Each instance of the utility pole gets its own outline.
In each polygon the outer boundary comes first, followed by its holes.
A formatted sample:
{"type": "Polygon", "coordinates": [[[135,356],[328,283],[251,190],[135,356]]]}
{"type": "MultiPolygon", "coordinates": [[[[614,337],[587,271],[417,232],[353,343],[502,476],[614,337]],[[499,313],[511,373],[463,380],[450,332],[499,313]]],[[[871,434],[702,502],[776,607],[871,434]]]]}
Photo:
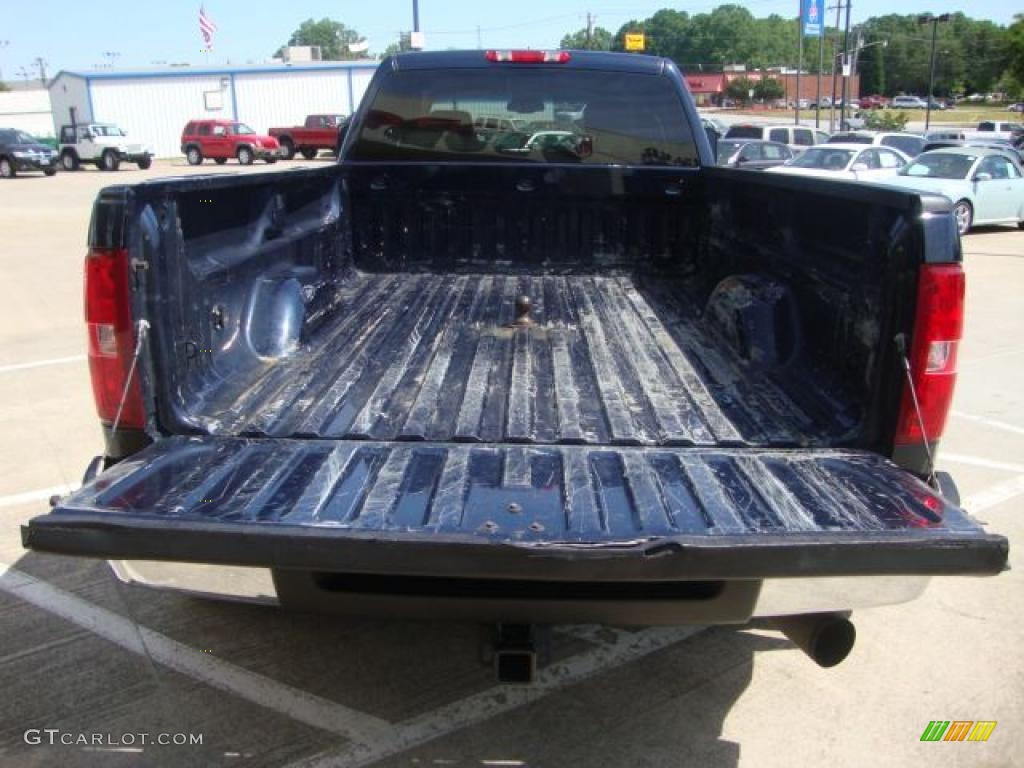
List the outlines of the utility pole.
{"type": "Polygon", "coordinates": [[[796,94],[795,99],[794,124],[799,125],[800,119],[800,108],[801,92],[800,81],[803,62],[804,15],[804,2],[801,0],[800,5],[800,11],[798,19],[798,63],[796,75],[796,94]]]}
{"type": "Polygon", "coordinates": [[[852,0],[846,0],[846,11],[845,28],[843,40],[843,67],[842,104],[840,114],[840,130],[842,130],[846,115],[848,99],[848,77],[847,70],[851,63],[849,57],[849,35],[852,0]]]}
{"type": "Polygon", "coordinates": [[[838,36],[841,20],[841,14],[843,6],[843,0],[838,0],[837,5],[829,7],[829,10],[836,9],[836,41],[833,47],[832,66],[832,84],[829,123],[829,132],[834,132],[834,127],[835,105],[837,98],[836,68],[838,59],[838,36]]]}
{"type": "Polygon", "coordinates": [[[919,24],[931,24],[932,28],[930,62],[930,73],[926,112],[926,131],[930,126],[930,116],[933,98],[936,57],[937,28],[938,24],[948,22],[950,18],[950,14],[946,13],[939,16],[934,16],[930,14],[919,15],[917,20],[919,24]]]}
{"type": "Polygon", "coordinates": [[[592,50],[593,26],[593,15],[588,10],[586,17],[587,21],[586,28],[586,46],[587,50],[592,50]]]}
{"type": "Polygon", "coordinates": [[[48,63],[41,57],[36,57],[33,62],[36,66],[39,75],[39,79],[42,86],[46,88],[46,67],[48,63]]]}
{"type": "Polygon", "coordinates": [[[482,43],[481,33],[481,29],[480,25],[476,25],[476,33],[477,49],[479,50],[483,48],[482,43]]]}
{"type": "Polygon", "coordinates": [[[413,0],[413,31],[418,33],[420,30],[419,15],[418,0],[413,0]]]}
{"type": "MultiPolygon", "coordinates": [[[[5,39],[0,41],[0,50],[1,50],[9,46],[10,41],[5,39]]],[[[2,69],[0,69],[0,83],[4,82],[3,81],[2,73],[2,69]]]]}
{"type": "Polygon", "coordinates": [[[821,28],[819,36],[819,54],[818,67],[816,79],[816,97],[815,120],[815,127],[820,129],[820,118],[821,84],[823,72],[824,41],[825,33],[825,24],[823,15],[822,14],[821,28]]]}

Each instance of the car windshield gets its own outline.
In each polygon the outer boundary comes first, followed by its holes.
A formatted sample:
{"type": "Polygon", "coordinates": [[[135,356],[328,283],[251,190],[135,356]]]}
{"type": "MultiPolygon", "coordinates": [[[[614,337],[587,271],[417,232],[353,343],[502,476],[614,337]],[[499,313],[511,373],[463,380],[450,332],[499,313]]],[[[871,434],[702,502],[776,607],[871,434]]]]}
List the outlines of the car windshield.
{"type": "Polygon", "coordinates": [[[119,128],[115,125],[95,124],[89,127],[94,136],[116,137],[123,136],[126,134],[119,128]]]}
{"type": "Polygon", "coordinates": [[[965,179],[978,156],[974,155],[955,153],[930,153],[920,156],[900,171],[900,175],[905,176],[951,179],[965,179]]]}
{"type": "Polygon", "coordinates": [[[255,131],[247,125],[243,123],[234,123],[231,128],[231,132],[237,135],[251,135],[255,134],[255,131]]]}
{"type": "Polygon", "coordinates": [[[717,147],[717,160],[718,164],[722,165],[726,164],[729,159],[746,142],[734,141],[719,141],[717,147]]]}
{"type": "Polygon", "coordinates": [[[854,150],[833,148],[825,144],[808,149],[788,164],[792,166],[811,169],[826,170],[844,170],[855,154],[854,150]]]}
{"type": "Polygon", "coordinates": [[[452,70],[439,79],[434,71],[401,70],[387,74],[369,108],[349,157],[354,161],[387,162],[428,162],[458,158],[465,162],[520,162],[696,166],[698,162],[696,147],[680,100],[670,80],[659,75],[531,67],[452,70]],[[480,125],[494,125],[492,118],[523,128],[519,130],[479,130],[480,125]],[[582,114],[559,111],[567,105],[585,105],[582,114]]]}
{"type": "Polygon", "coordinates": [[[22,131],[11,129],[0,130],[0,143],[9,144],[37,144],[38,142],[35,138],[22,131]]]}

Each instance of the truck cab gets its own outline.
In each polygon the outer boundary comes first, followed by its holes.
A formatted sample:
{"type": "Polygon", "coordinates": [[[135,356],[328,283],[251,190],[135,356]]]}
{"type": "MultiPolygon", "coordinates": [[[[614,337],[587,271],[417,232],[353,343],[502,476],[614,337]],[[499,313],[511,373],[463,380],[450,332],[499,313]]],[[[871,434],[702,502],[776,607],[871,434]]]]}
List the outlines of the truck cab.
{"type": "Polygon", "coordinates": [[[153,152],[149,145],[129,140],[125,131],[116,125],[108,123],[88,123],[61,126],[59,137],[59,154],[62,167],[68,171],[78,170],[82,163],[93,163],[101,170],[114,171],[118,170],[122,162],[134,162],[142,171],[151,167],[153,152]]]}

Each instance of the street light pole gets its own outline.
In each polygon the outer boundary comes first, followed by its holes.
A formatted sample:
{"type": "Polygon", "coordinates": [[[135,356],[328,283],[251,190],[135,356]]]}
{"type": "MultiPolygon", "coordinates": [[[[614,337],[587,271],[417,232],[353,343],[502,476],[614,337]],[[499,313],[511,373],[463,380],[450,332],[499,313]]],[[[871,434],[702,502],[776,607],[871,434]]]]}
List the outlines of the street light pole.
{"type": "Polygon", "coordinates": [[[930,72],[928,93],[926,109],[926,131],[930,126],[930,116],[933,98],[936,57],[937,27],[938,23],[943,23],[948,22],[950,18],[950,14],[946,13],[938,16],[927,14],[920,15],[917,20],[919,24],[931,24],[932,28],[930,62],[930,72]]]}

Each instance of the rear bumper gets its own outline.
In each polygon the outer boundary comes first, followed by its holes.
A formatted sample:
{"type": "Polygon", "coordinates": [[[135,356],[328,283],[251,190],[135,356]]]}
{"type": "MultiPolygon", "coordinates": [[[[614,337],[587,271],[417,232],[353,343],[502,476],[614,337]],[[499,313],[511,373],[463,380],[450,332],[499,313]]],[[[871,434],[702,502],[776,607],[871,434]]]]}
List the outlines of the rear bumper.
{"type": "Polygon", "coordinates": [[[282,606],[299,609],[392,617],[452,618],[537,623],[602,623],[626,625],[745,623],[750,618],[848,611],[907,602],[921,596],[930,579],[920,576],[835,577],[750,580],[720,583],[698,582],[672,596],[639,593],[627,599],[614,588],[604,590],[598,585],[584,600],[577,585],[566,593],[544,584],[545,597],[528,599],[505,590],[488,590],[489,582],[468,580],[460,590],[428,578],[417,591],[399,582],[353,582],[350,589],[339,588],[345,581],[304,571],[276,572],[265,568],[132,560],[109,562],[116,576],[125,583],[206,598],[282,606]]]}

